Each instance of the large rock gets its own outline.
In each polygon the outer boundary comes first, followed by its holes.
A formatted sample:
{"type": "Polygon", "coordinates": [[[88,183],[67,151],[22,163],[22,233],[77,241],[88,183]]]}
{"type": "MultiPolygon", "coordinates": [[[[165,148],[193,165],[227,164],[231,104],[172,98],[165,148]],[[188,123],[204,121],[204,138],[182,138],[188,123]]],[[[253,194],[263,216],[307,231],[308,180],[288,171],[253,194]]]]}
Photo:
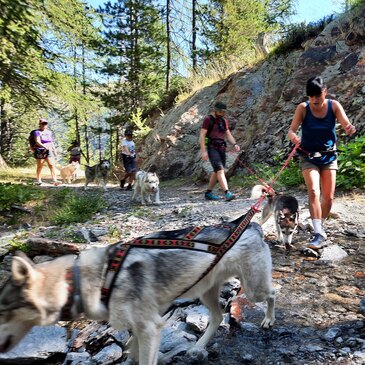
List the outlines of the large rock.
{"type": "MultiPolygon", "coordinates": [[[[243,151],[240,155],[240,160],[247,164],[266,162],[272,165],[276,163],[274,158],[281,150],[286,156],[292,147],[286,135],[297,104],[305,100],[305,84],[307,79],[318,74],[323,76],[328,86],[329,94],[342,103],[349,117],[356,125],[360,133],[365,131],[364,110],[365,95],[363,89],[365,70],[364,66],[365,42],[365,3],[349,14],[345,14],[329,24],[319,36],[303,45],[303,49],[285,55],[269,57],[253,68],[246,68],[223,80],[201,90],[157,120],[152,132],[140,145],[141,168],[156,170],[161,178],[174,178],[180,176],[190,176],[194,179],[207,179],[211,171],[209,164],[201,161],[198,141],[200,127],[204,116],[210,113],[212,106],[217,99],[228,104],[228,116],[231,126],[235,126],[234,134],[243,151]]],[[[232,174],[237,166],[244,168],[240,162],[235,160],[235,156],[229,152],[227,164],[228,176],[232,174]]]]}

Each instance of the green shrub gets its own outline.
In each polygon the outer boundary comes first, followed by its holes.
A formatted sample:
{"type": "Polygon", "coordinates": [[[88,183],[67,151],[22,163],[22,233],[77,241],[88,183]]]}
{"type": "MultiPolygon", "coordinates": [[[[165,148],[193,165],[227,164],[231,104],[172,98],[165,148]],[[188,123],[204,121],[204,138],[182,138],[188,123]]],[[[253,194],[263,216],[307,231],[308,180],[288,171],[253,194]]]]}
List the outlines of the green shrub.
{"type": "Polygon", "coordinates": [[[346,189],[350,189],[356,187],[365,187],[365,136],[359,136],[350,142],[346,144],[342,142],[339,144],[338,148],[341,152],[339,153],[338,158],[339,168],[337,178],[337,186],[346,189]]]}
{"type": "MultiPolygon", "coordinates": [[[[298,160],[294,159],[292,159],[286,167],[281,173],[278,179],[278,183],[281,185],[289,187],[298,187],[298,186],[303,184],[304,182],[303,175],[302,177],[301,169],[299,165],[298,160]]],[[[282,165],[284,162],[283,160],[282,165]]]]}
{"type": "Polygon", "coordinates": [[[67,188],[64,188],[59,190],[53,198],[53,201],[56,206],[55,212],[50,218],[51,223],[60,225],[64,224],[84,222],[92,218],[95,213],[99,212],[106,207],[105,201],[101,194],[86,195],[67,188]]]}
{"type": "Polygon", "coordinates": [[[20,184],[0,183],[0,211],[4,211],[10,209],[11,206],[15,204],[21,205],[31,201],[45,199],[45,192],[38,187],[20,184]]]}
{"type": "MultiPolygon", "coordinates": [[[[263,163],[251,164],[253,165],[248,167],[252,170],[253,174],[248,171],[249,175],[240,173],[230,179],[230,183],[234,186],[249,187],[259,184],[263,184],[263,182],[270,184],[279,172],[285,161],[280,154],[276,159],[276,165],[273,167],[263,163]]],[[[280,174],[273,187],[275,189],[280,190],[284,187],[291,187],[303,184],[303,179],[300,168],[297,161],[292,159],[284,170],[280,174]]]]}
{"type": "Polygon", "coordinates": [[[293,24],[289,29],[285,37],[281,38],[277,45],[273,50],[272,54],[277,55],[286,54],[294,50],[301,49],[303,42],[316,37],[322,32],[326,25],[333,21],[334,17],[335,16],[331,15],[323,18],[316,22],[312,22],[307,24],[303,22],[298,24],[293,24]]]}

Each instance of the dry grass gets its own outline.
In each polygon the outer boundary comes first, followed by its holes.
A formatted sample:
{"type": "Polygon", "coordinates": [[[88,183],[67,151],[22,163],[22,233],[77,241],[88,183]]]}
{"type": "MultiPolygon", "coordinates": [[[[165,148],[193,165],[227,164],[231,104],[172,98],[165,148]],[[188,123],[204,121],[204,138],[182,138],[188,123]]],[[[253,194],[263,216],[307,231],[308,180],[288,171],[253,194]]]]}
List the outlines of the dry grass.
{"type": "MultiPolygon", "coordinates": [[[[0,182],[7,183],[5,182],[20,183],[27,183],[31,182],[35,180],[35,167],[20,167],[18,168],[12,168],[0,169],[0,182]]],[[[47,174],[45,174],[45,177],[47,177],[47,174]]],[[[49,178],[51,178],[50,174],[49,174],[49,178]]],[[[49,173],[49,172],[48,168],[44,168],[47,169],[49,173]]]]}
{"type": "Polygon", "coordinates": [[[247,67],[258,61],[258,59],[250,58],[250,60],[244,60],[235,58],[231,58],[233,59],[223,61],[217,60],[211,63],[204,68],[206,69],[201,69],[195,72],[193,71],[190,72],[190,76],[186,79],[185,83],[186,91],[179,94],[176,99],[177,104],[181,103],[190,97],[195,93],[204,88],[210,86],[219,81],[225,79],[230,75],[240,70],[243,66],[247,67]]]}

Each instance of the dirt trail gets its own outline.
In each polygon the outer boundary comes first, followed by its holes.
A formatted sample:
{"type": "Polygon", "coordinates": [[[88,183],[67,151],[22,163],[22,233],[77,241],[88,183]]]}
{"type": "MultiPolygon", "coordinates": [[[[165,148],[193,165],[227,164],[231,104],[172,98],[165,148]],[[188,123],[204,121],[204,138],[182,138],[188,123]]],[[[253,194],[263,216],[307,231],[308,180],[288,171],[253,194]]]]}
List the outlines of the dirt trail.
{"type": "MultiPolygon", "coordinates": [[[[365,294],[365,247],[364,243],[365,231],[365,195],[363,191],[350,194],[337,193],[331,216],[326,225],[326,231],[330,242],[329,247],[321,251],[321,259],[303,255],[301,249],[312,235],[308,229],[309,213],[307,206],[307,197],[304,191],[297,190],[289,193],[297,197],[300,205],[300,221],[302,228],[294,237],[295,248],[288,252],[275,242],[276,234],[272,218],[263,227],[266,239],[271,247],[273,260],[273,279],[277,294],[277,323],[272,331],[260,330],[259,325],[262,315],[261,306],[254,306],[241,298],[237,301],[241,308],[243,320],[236,326],[232,326],[228,332],[222,328],[213,340],[209,350],[211,364],[282,364],[286,363],[305,364],[365,364],[365,324],[363,315],[359,313],[359,302],[365,294]]],[[[208,202],[203,199],[203,187],[193,186],[167,187],[161,189],[162,205],[142,207],[130,203],[130,193],[111,188],[106,195],[111,204],[109,210],[112,215],[110,219],[121,226],[122,233],[128,234],[129,238],[153,231],[176,229],[192,225],[207,225],[235,218],[245,213],[254,202],[248,198],[249,191],[242,190],[239,197],[233,201],[208,202]]],[[[259,213],[253,220],[259,220],[259,213]]]]}

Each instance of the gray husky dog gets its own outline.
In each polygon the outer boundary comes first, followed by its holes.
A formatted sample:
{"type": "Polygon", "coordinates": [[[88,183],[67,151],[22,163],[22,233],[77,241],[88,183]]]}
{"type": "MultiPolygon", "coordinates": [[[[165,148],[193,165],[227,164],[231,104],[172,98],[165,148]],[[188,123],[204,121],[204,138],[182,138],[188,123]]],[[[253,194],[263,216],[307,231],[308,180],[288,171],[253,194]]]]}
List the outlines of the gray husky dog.
{"type": "Polygon", "coordinates": [[[159,183],[159,179],[156,173],[141,171],[136,172],[136,179],[134,187],[134,191],[132,196],[132,200],[135,200],[137,193],[140,193],[141,197],[141,201],[142,205],[145,205],[147,201],[147,203],[151,203],[151,195],[154,194],[155,196],[155,204],[160,204],[159,183]]]}
{"type": "Polygon", "coordinates": [[[272,261],[269,247],[263,240],[263,234],[260,225],[252,223],[233,236],[232,231],[236,232],[236,221],[223,224],[204,227],[190,227],[182,230],[157,232],[131,241],[131,243],[122,243],[83,250],[77,259],[72,255],[63,256],[47,262],[35,264],[23,254],[14,256],[11,265],[11,277],[0,291],[0,352],[8,351],[18,344],[28,331],[35,325],[51,325],[60,320],[76,319],[83,312],[89,319],[107,321],[117,330],[130,329],[133,335],[130,345],[130,355],[142,365],[156,365],[158,361],[158,352],[164,320],[163,314],[167,311],[173,301],[178,298],[199,298],[210,311],[210,320],[207,330],[190,351],[197,353],[205,348],[222,321],[223,317],[220,309],[219,296],[221,286],[228,278],[237,276],[240,280],[247,298],[253,302],[267,301],[267,306],[265,316],[261,324],[262,328],[270,328],[275,320],[274,308],[275,304],[275,292],[272,287],[272,261]],[[218,260],[214,250],[226,249],[226,243],[230,240],[231,244],[218,260]],[[158,246],[164,238],[170,245],[164,247],[158,246]],[[116,269],[114,263],[119,263],[123,270],[116,269]],[[173,247],[180,242],[180,247],[173,247]]]}
{"type": "Polygon", "coordinates": [[[261,219],[261,226],[274,214],[275,223],[278,239],[280,241],[285,245],[286,249],[292,248],[292,237],[298,225],[299,211],[299,205],[297,199],[293,196],[282,194],[276,194],[272,189],[270,192],[262,185],[257,185],[253,187],[251,194],[251,198],[259,198],[262,194],[266,194],[267,198],[267,204],[264,206],[261,219]]]}
{"type": "Polygon", "coordinates": [[[85,184],[84,189],[86,190],[87,187],[90,182],[97,181],[101,184],[105,192],[106,188],[107,181],[110,171],[111,165],[109,160],[103,159],[99,164],[92,166],[85,165],[85,184]]]}

